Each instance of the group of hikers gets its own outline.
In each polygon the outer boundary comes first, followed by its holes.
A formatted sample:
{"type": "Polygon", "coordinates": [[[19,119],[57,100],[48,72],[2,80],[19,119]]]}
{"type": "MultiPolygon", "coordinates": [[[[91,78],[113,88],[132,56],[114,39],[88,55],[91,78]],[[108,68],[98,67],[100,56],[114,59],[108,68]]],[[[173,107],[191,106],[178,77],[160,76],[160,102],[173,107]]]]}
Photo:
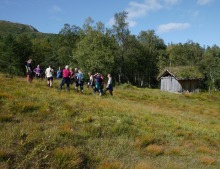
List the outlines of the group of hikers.
{"type": "MultiPolygon", "coordinates": [[[[59,86],[59,90],[62,90],[63,86],[66,84],[67,91],[70,91],[70,85],[73,85],[75,82],[75,89],[78,93],[79,91],[83,94],[85,76],[81,69],[75,68],[74,70],[67,65],[66,65],[64,69],[62,69],[59,67],[56,73],[56,78],[58,79],[62,79],[60,84],[59,86]]],[[[104,86],[104,77],[102,74],[98,73],[93,74],[88,72],[89,80],[87,84],[87,88],[92,88],[95,95],[97,91],[101,97],[104,93],[105,94],[108,90],[111,95],[113,95],[113,87],[111,74],[106,75],[108,79],[105,89],[104,86]]],[[[46,69],[44,73],[38,64],[35,69],[33,69],[32,64],[32,59],[29,59],[26,63],[25,65],[27,74],[27,80],[28,82],[32,82],[33,78],[40,78],[44,77],[43,75],[45,74],[45,78],[47,79],[47,83],[48,87],[52,87],[53,85],[53,81],[54,71],[50,64],[46,69]]]]}

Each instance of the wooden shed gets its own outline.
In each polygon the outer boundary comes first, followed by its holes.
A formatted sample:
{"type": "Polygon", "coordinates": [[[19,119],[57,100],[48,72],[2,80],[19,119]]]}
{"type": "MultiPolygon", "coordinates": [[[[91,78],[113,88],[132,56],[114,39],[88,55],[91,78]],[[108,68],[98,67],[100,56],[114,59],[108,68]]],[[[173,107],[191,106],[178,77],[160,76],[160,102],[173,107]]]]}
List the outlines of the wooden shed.
{"type": "Polygon", "coordinates": [[[181,67],[172,67],[168,68],[163,71],[158,75],[157,80],[160,81],[160,88],[162,91],[166,91],[179,93],[188,92],[198,92],[199,90],[200,83],[203,78],[203,77],[202,73],[195,67],[183,66],[181,67]]]}

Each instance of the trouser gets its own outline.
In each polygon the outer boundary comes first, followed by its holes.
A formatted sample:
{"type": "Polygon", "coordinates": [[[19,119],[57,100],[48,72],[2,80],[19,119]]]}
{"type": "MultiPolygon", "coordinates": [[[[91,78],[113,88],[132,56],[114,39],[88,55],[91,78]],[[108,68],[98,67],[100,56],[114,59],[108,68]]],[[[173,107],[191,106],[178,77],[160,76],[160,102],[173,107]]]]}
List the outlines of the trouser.
{"type": "Polygon", "coordinates": [[[49,87],[52,87],[53,79],[53,77],[47,77],[47,83],[49,87]]]}
{"type": "Polygon", "coordinates": [[[107,88],[105,89],[104,89],[103,93],[105,94],[109,89],[109,92],[112,96],[113,94],[113,90],[112,90],[108,88],[107,88]]]}
{"type": "Polygon", "coordinates": [[[70,82],[70,79],[68,78],[63,78],[60,85],[60,90],[62,90],[62,86],[65,84],[67,85],[67,89],[69,92],[70,88],[69,86],[70,82]]]}
{"type": "Polygon", "coordinates": [[[94,87],[94,93],[98,92],[97,91],[101,94],[102,94],[102,89],[100,88],[94,87]]]}
{"type": "Polygon", "coordinates": [[[78,92],[78,87],[80,87],[80,90],[83,91],[84,81],[80,81],[79,83],[77,80],[76,85],[76,89],[78,92]]]}
{"type": "Polygon", "coordinates": [[[104,93],[107,93],[105,92],[109,90],[109,91],[112,96],[113,94],[113,86],[110,84],[105,90],[104,88],[104,93]]]}

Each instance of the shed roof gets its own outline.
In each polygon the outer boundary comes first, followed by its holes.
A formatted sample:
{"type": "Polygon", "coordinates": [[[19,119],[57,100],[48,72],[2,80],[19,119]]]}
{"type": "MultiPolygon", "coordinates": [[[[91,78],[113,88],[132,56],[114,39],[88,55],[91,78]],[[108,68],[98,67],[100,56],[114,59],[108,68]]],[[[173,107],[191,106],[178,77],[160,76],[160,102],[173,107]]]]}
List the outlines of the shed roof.
{"type": "Polygon", "coordinates": [[[203,74],[199,71],[197,67],[189,66],[179,66],[177,67],[170,67],[165,69],[158,75],[157,80],[160,80],[161,78],[162,77],[170,75],[177,79],[178,80],[199,80],[204,78],[203,74]]]}

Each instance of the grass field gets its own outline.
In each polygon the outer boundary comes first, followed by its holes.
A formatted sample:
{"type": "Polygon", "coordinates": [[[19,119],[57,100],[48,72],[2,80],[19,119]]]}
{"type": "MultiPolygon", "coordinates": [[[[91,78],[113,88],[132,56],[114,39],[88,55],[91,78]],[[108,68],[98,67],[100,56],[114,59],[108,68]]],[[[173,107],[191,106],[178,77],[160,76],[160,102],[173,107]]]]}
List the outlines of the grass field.
{"type": "Polygon", "coordinates": [[[60,81],[55,80],[53,88],[47,88],[45,80],[34,80],[31,84],[26,82],[25,78],[18,77],[6,78],[4,74],[0,74],[0,168],[53,168],[66,169],[70,168],[101,169],[208,169],[220,169],[220,92],[210,94],[206,93],[192,94],[176,94],[164,92],[157,89],[142,89],[127,85],[118,86],[114,88],[114,97],[107,94],[101,97],[98,95],[93,95],[91,89],[85,89],[83,94],[74,92],[73,85],[69,94],[65,89],[61,91],[57,91],[60,81]]]}

